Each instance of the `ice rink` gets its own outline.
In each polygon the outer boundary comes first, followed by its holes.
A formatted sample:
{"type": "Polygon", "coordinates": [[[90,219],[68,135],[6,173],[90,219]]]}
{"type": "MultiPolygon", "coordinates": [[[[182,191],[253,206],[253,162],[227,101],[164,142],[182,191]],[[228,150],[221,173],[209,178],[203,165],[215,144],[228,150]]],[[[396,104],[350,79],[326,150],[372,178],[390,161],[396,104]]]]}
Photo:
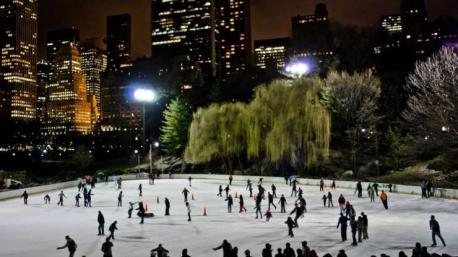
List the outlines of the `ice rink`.
{"type": "MultiPolygon", "coordinates": [[[[117,199],[118,191],[112,181],[108,184],[100,183],[93,190],[92,208],[74,207],[77,187],[64,190],[66,197],[63,208],[57,205],[59,191],[50,192],[51,204],[45,206],[43,198],[45,194],[30,195],[28,206],[24,206],[21,198],[0,202],[0,257],[47,257],[68,256],[67,249],[56,251],[56,247],[65,245],[65,235],[69,235],[79,244],[75,256],[84,256],[91,257],[102,256],[101,246],[106,237],[97,236],[97,214],[100,209],[105,217],[105,234],[109,234],[108,227],[114,220],[118,221],[118,230],[115,234],[113,257],[149,257],[149,251],[160,243],[171,252],[170,256],[175,257],[181,256],[181,250],[186,247],[192,257],[214,257],[223,256],[221,251],[215,252],[211,249],[219,245],[226,238],[232,245],[239,247],[239,256],[243,256],[244,249],[250,249],[253,256],[260,257],[265,243],[270,243],[275,250],[279,247],[284,248],[285,242],[290,242],[294,248],[299,248],[301,241],[306,240],[311,248],[316,250],[319,256],[329,252],[335,257],[339,249],[345,249],[349,257],[358,257],[385,254],[396,256],[400,250],[404,250],[409,256],[416,241],[428,246],[432,244],[429,220],[431,214],[435,215],[441,226],[442,234],[447,244],[446,249],[438,242],[439,247],[429,248],[430,252],[448,253],[452,255],[458,255],[458,201],[454,200],[434,199],[422,200],[420,196],[413,195],[389,194],[389,210],[385,211],[379,199],[371,204],[364,190],[364,198],[358,199],[352,190],[341,189],[333,190],[334,208],[323,208],[322,198],[323,194],[318,187],[301,186],[307,203],[307,213],[299,222],[300,227],[294,230],[295,238],[289,238],[284,222],[288,215],[280,213],[279,208],[273,211],[273,218],[270,222],[255,219],[254,201],[245,190],[246,182],[235,179],[231,188],[232,197],[236,193],[243,194],[248,212],[240,214],[238,210],[238,199],[234,199],[233,213],[227,213],[227,202],[217,195],[219,184],[225,185],[227,181],[207,180],[193,180],[190,188],[187,180],[156,180],[155,185],[149,185],[147,180],[125,181],[122,188],[124,194],[123,207],[117,207],[117,199]],[[348,231],[348,241],[340,242],[340,230],[336,229],[339,212],[337,200],[341,192],[353,204],[358,215],[364,211],[369,217],[369,239],[355,247],[351,245],[350,225],[348,231]],[[128,201],[144,201],[156,217],[145,220],[145,224],[141,225],[136,215],[131,219],[127,219],[128,201]],[[190,201],[192,212],[192,222],[188,222],[182,192],[185,186],[194,194],[195,200],[190,201]],[[168,197],[171,202],[171,216],[164,216],[164,197],[168,197]],[[139,197],[137,188],[140,182],[143,186],[143,197],[139,197]],[[208,208],[208,216],[203,216],[203,208],[208,208]]],[[[291,211],[293,207],[290,187],[284,184],[276,184],[278,197],[284,193],[288,200],[287,211],[291,211]]],[[[263,201],[262,209],[264,213],[267,207],[267,201],[263,201]]],[[[265,190],[270,191],[270,184],[264,183],[265,190]]],[[[254,193],[257,193],[256,181],[253,181],[254,193]]]]}

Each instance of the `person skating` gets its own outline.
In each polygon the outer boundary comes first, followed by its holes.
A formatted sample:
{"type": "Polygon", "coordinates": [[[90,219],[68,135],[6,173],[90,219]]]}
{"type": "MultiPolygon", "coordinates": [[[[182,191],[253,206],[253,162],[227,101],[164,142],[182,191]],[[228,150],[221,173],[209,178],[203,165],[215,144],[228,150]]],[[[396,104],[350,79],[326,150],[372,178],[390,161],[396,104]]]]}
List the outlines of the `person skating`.
{"type": "Polygon", "coordinates": [[[270,211],[270,206],[273,205],[276,210],[276,205],[274,203],[273,198],[274,198],[272,194],[269,192],[268,195],[268,208],[270,211]]]}
{"type": "Polygon", "coordinates": [[[293,221],[294,220],[290,217],[288,217],[286,222],[284,223],[287,224],[288,228],[288,236],[290,237],[294,237],[293,228],[297,227],[297,223],[293,221]]]}
{"type": "Polygon", "coordinates": [[[88,191],[86,187],[84,187],[83,190],[84,206],[85,207],[89,206],[88,205],[88,201],[87,199],[88,193],[88,191]]]}
{"type": "Polygon", "coordinates": [[[46,194],[44,198],[45,204],[50,204],[51,199],[49,195],[50,194],[46,194]]]}
{"type": "Polygon", "coordinates": [[[232,173],[231,175],[230,173],[229,180],[229,185],[232,185],[233,177],[232,173]]]}
{"type": "Polygon", "coordinates": [[[266,245],[265,243],[265,247],[262,251],[262,257],[272,257],[272,250],[271,245],[267,243],[266,245]]]}
{"type": "Polygon", "coordinates": [[[190,206],[188,202],[186,202],[186,204],[185,204],[187,209],[188,221],[189,223],[191,220],[191,210],[190,206]]]}
{"type": "Polygon", "coordinates": [[[81,180],[80,180],[77,186],[78,190],[78,192],[80,192],[82,187],[83,187],[83,184],[81,180]]]}
{"type": "Polygon", "coordinates": [[[103,257],[112,257],[112,249],[114,245],[113,244],[110,240],[110,237],[107,237],[105,241],[102,245],[101,250],[103,253],[103,257]]]}
{"type": "Polygon", "coordinates": [[[190,257],[192,256],[188,255],[188,251],[186,248],[182,250],[182,256],[180,257],[190,257]]]}
{"type": "Polygon", "coordinates": [[[307,244],[309,243],[306,241],[302,241],[301,245],[302,247],[302,251],[305,256],[308,257],[311,255],[311,251],[307,244]]]}
{"type": "Polygon", "coordinates": [[[269,208],[264,215],[265,215],[266,219],[267,222],[271,221],[270,220],[273,216],[272,217],[272,213],[269,208]]]}
{"type": "Polygon", "coordinates": [[[192,179],[192,178],[190,175],[188,179],[189,183],[189,186],[192,187],[191,183],[192,179]]]}
{"type": "Polygon", "coordinates": [[[356,187],[356,189],[358,193],[358,198],[361,198],[362,196],[362,189],[363,191],[361,181],[358,181],[356,187]]]}
{"type": "Polygon", "coordinates": [[[247,190],[248,190],[252,183],[250,179],[247,179],[246,191],[247,190]]]}
{"type": "Polygon", "coordinates": [[[253,188],[251,183],[249,186],[250,198],[253,197],[253,188]]]}
{"type": "Polygon", "coordinates": [[[142,197],[142,184],[139,184],[138,188],[139,192],[139,197],[142,197]]]}
{"type": "Polygon", "coordinates": [[[222,185],[219,185],[218,194],[216,195],[222,197],[222,192],[223,190],[222,185]]]}
{"type": "Polygon", "coordinates": [[[149,180],[149,185],[153,185],[154,184],[153,180],[154,174],[153,172],[149,172],[148,176],[149,180]]]}
{"type": "Polygon", "coordinates": [[[244,200],[242,195],[240,195],[239,198],[239,202],[240,208],[239,213],[242,213],[243,211],[246,212],[247,210],[244,205],[244,200]]]}
{"type": "Polygon", "coordinates": [[[286,199],[283,194],[282,194],[280,198],[279,203],[281,207],[281,213],[286,213],[286,207],[285,209],[286,203],[287,205],[286,199]]]}
{"type": "Polygon", "coordinates": [[[226,194],[226,199],[228,197],[230,189],[229,185],[227,185],[224,190],[226,194]]]}
{"type": "Polygon", "coordinates": [[[276,253],[274,257],[284,257],[286,256],[282,253],[282,249],[280,248],[277,249],[277,255],[276,253]]]}
{"type": "Polygon", "coordinates": [[[343,195],[341,193],[338,199],[338,202],[341,210],[342,212],[345,208],[345,205],[346,201],[343,195]]]}
{"type": "Polygon", "coordinates": [[[333,194],[329,191],[327,195],[328,207],[328,208],[333,207],[332,195],[333,194]]]}
{"type": "Polygon", "coordinates": [[[385,191],[383,189],[380,195],[380,198],[382,202],[385,209],[388,210],[388,197],[385,191]]]}
{"type": "Polygon", "coordinates": [[[353,246],[357,246],[356,236],[357,230],[357,223],[355,219],[353,218],[350,219],[350,224],[352,236],[352,239],[353,241],[351,245],[353,246]]]}
{"type": "Polygon", "coordinates": [[[272,193],[273,197],[276,198],[277,198],[276,192],[276,188],[275,184],[273,184],[271,185],[272,193]]]}
{"type": "Polygon", "coordinates": [[[302,216],[304,213],[304,208],[303,206],[296,203],[295,206],[295,208],[291,211],[290,215],[293,215],[291,214],[295,213],[295,216],[294,221],[297,227],[298,227],[298,221],[297,223],[298,218],[302,216]]]}
{"type": "Polygon", "coordinates": [[[87,207],[91,207],[92,197],[93,193],[92,195],[92,190],[90,189],[87,193],[86,199],[87,201],[87,207]]]}
{"type": "Polygon", "coordinates": [[[24,205],[27,205],[28,203],[28,195],[27,191],[24,191],[22,195],[21,194],[20,198],[23,198],[24,205]]]}
{"type": "Polygon", "coordinates": [[[64,198],[64,197],[66,198],[65,194],[64,194],[62,190],[58,195],[59,199],[58,205],[63,206],[64,198]]]}
{"type": "Polygon", "coordinates": [[[104,235],[104,228],[105,220],[103,215],[101,211],[99,209],[98,214],[98,219],[97,217],[98,225],[98,235],[101,236],[99,235],[104,235]]]}
{"type": "Polygon", "coordinates": [[[170,214],[170,202],[168,198],[165,198],[165,208],[166,206],[165,212],[165,216],[169,216],[170,214]]]}
{"type": "Polygon", "coordinates": [[[139,207],[135,210],[138,210],[138,215],[139,215],[141,219],[140,224],[143,224],[144,222],[144,218],[146,210],[145,209],[143,205],[143,202],[139,202],[139,207]]]}
{"type": "Polygon", "coordinates": [[[265,199],[265,191],[264,187],[260,184],[258,186],[258,195],[259,195],[263,198],[261,199],[265,199]]]}
{"type": "Polygon", "coordinates": [[[298,196],[300,197],[296,200],[296,202],[299,206],[303,207],[305,213],[306,211],[306,202],[305,198],[302,197],[302,196],[298,196]]]}
{"type": "Polygon", "coordinates": [[[231,213],[232,211],[233,199],[231,195],[230,195],[224,200],[228,202],[227,205],[228,203],[228,213],[231,213]]]}
{"type": "Polygon", "coordinates": [[[336,185],[335,180],[333,180],[331,185],[331,189],[335,190],[336,189],[336,185]]]}
{"type": "Polygon", "coordinates": [[[427,196],[426,185],[426,181],[427,180],[423,181],[420,187],[421,187],[421,191],[422,199],[424,198],[428,198],[427,196]]]}
{"type": "Polygon", "coordinates": [[[76,207],[80,207],[80,201],[81,197],[79,192],[75,197],[75,205],[76,207]]]}
{"type": "Polygon", "coordinates": [[[372,186],[375,192],[376,196],[378,196],[378,188],[379,184],[377,183],[373,183],[373,185],[372,186]]]}
{"type": "Polygon", "coordinates": [[[362,229],[363,235],[363,239],[365,240],[369,239],[368,234],[368,220],[367,215],[363,212],[362,211],[361,215],[363,219],[363,225],[362,229]]]}
{"type": "Polygon", "coordinates": [[[163,255],[169,253],[170,252],[161,245],[163,244],[159,244],[157,248],[151,250],[151,253],[157,252],[157,256],[160,257],[165,256],[163,255]]]}
{"type": "Polygon", "coordinates": [[[263,183],[263,178],[261,178],[263,177],[259,178],[258,183],[258,185],[262,185],[263,183]]]}
{"type": "Polygon", "coordinates": [[[295,254],[294,249],[292,249],[289,242],[287,244],[286,242],[285,250],[284,248],[283,252],[285,256],[286,257],[295,257],[295,254]]]}
{"type": "Polygon", "coordinates": [[[432,193],[433,187],[433,185],[431,180],[427,180],[426,185],[427,196],[429,199],[432,195],[433,197],[433,191],[432,193]]]}
{"type": "Polygon", "coordinates": [[[432,215],[429,224],[430,222],[430,228],[432,232],[432,240],[433,242],[432,247],[434,247],[437,245],[436,242],[436,236],[438,236],[442,243],[444,247],[446,246],[445,242],[441,234],[440,230],[440,226],[438,221],[436,220],[434,215],[432,215]]]}
{"type": "Polygon", "coordinates": [[[322,198],[324,207],[326,207],[326,203],[327,199],[326,193],[325,196],[324,194],[322,198]]]}
{"type": "Polygon", "coordinates": [[[299,187],[297,192],[298,194],[298,198],[302,198],[303,194],[303,192],[302,188],[299,187]]]}
{"type": "Polygon", "coordinates": [[[131,202],[129,202],[128,216],[129,220],[132,216],[132,211],[133,213],[135,203],[131,202]]]}
{"type": "Polygon", "coordinates": [[[320,180],[320,192],[323,191],[324,191],[324,181],[322,177],[320,180]]]}
{"type": "Polygon", "coordinates": [[[374,187],[369,186],[368,189],[368,193],[370,200],[370,202],[375,202],[375,192],[373,188],[374,187]]]}
{"type": "Polygon", "coordinates": [[[292,188],[291,197],[293,197],[293,194],[295,198],[297,194],[297,181],[295,178],[292,183],[292,188]]]}
{"type": "Polygon", "coordinates": [[[347,226],[348,218],[343,215],[343,213],[340,213],[340,217],[338,221],[337,228],[338,229],[340,225],[341,231],[341,237],[342,241],[346,241],[347,239],[347,226]]]}
{"type": "Polygon", "coordinates": [[[122,179],[120,176],[117,180],[118,189],[121,189],[122,185],[122,179]]]}
{"type": "Polygon", "coordinates": [[[232,251],[232,247],[230,243],[225,239],[224,239],[221,245],[212,249],[215,251],[216,251],[220,249],[224,250],[223,251],[223,257],[231,257],[232,251]]]}
{"type": "Polygon", "coordinates": [[[363,230],[364,225],[364,221],[362,216],[359,216],[356,222],[358,238],[358,242],[360,243],[362,242],[363,230]]]}
{"type": "Polygon", "coordinates": [[[117,221],[114,221],[109,227],[110,234],[109,238],[111,237],[114,241],[115,237],[114,239],[114,234],[115,230],[118,230],[117,225],[117,221]]]}
{"type": "Polygon", "coordinates": [[[123,191],[120,191],[118,195],[118,204],[117,205],[118,207],[122,207],[122,201],[123,195],[123,191]]]}
{"type": "Polygon", "coordinates": [[[262,219],[262,215],[261,206],[262,197],[259,195],[257,195],[255,205],[255,209],[254,207],[256,214],[256,219],[258,219],[258,214],[259,214],[261,219],[262,219]]]}
{"type": "Polygon", "coordinates": [[[58,247],[57,246],[57,250],[68,248],[69,253],[69,257],[73,257],[75,252],[76,252],[77,246],[76,242],[71,238],[67,235],[66,237],[65,235],[66,243],[64,246],[58,247]]]}

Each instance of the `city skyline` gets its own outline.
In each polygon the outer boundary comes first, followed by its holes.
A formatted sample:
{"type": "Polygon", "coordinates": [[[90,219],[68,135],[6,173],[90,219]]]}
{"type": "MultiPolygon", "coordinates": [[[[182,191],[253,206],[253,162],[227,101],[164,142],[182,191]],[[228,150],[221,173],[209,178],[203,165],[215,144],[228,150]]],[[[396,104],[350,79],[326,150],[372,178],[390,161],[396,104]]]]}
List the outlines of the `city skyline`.
{"type": "MultiPolygon", "coordinates": [[[[40,58],[46,54],[43,47],[46,42],[46,35],[49,30],[71,27],[77,27],[81,32],[81,40],[97,37],[101,39],[105,36],[106,24],[106,16],[127,13],[132,14],[132,54],[134,58],[151,55],[151,29],[150,20],[151,0],[137,0],[135,5],[119,0],[113,0],[107,5],[107,1],[97,0],[93,1],[83,0],[77,2],[48,0],[42,0],[39,5],[39,26],[40,58]],[[80,19],[83,14],[84,18],[80,19]]],[[[377,26],[380,21],[381,16],[399,13],[400,5],[400,0],[386,2],[370,0],[359,0],[350,6],[346,6],[346,2],[341,0],[333,1],[325,0],[321,1],[315,0],[306,1],[302,0],[290,0],[286,2],[281,2],[270,0],[251,0],[252,12],[251,18],[252,40],[266,39],[289,36],[291,32],[291,16],[312,14],[316,4],[321,2],[327,4],[330,20],[352,25],[366,25],[377,26]],[[353,15],[356,13],[364,13],[367,15],[353,15]]],[[[434,19],[439,16],[458,16],[458,2],[451,0],[443,0],[439,2],[426,1],[429,16],[434,19]]],[[[102,46],[102,39],[97,42],[102,46]]]]}

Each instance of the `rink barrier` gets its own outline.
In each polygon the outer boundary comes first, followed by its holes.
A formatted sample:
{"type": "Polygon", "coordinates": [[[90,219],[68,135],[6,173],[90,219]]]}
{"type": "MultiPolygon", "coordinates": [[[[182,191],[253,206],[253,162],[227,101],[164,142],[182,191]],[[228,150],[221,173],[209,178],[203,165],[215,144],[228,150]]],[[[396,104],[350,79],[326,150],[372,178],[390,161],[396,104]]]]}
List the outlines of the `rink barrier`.
{"type": "MultiPolygon", "coordinates": [[[[15,198],[20,197],[25,189],[30,194],[40,193],[73,187],[77,186],[79,180],[40,186],[0,192],[0,200],[15,198]]],[[[247,178],[251,180],[254,186],[256,186],[260,177],[262,177],[265,185],[268,183],[285,184],[285,177],[256,176],[233,175],[233,183],[239,185],[246,185],[247,178]]],[[[191,176],[194,179],[204,179],[219,180],[223,181],[222,184],[228,184],[228,175],[212,174],[173,174],[171,178],[174,179],[187,179],[191,176]]],[[[392,184],[392,188],[393,192],[398,193],[417,195],[421,195],[421,190],[420,186],[413,186],[392,184]]],[[[435,191],[434,197],[439,198],[443,198],[458,199],[458,190],[454,189],[436,188],[435,191]]],[[[109,183],[113,183],[114,180],[120,177],[124,180],[129,180],[148,179],[148,173],[136,173],[138,174],[133,174],[109,177],[109,183]]],[[[352,189],[355,190],[357,181],[344,181],[336,180],[336,188],[352,189]]],[[[298,177],[299,185],[314,186],[319,186],[320,183],[320,179],[310,179],[298,177]]],[[[379,193],[382,189],[389,193],[388,185],[387,183],[379,183],[379,193]]],[[[331,187],[332,180],[324,179],[325,191],[329,190],[331,187]]],[[[368,184],[372,184],[374,182],[362,182],[363,192],[366,192],[368,184]]],[[[169,179],[169,174],[162,174],[160,179],[169,179]]]]}

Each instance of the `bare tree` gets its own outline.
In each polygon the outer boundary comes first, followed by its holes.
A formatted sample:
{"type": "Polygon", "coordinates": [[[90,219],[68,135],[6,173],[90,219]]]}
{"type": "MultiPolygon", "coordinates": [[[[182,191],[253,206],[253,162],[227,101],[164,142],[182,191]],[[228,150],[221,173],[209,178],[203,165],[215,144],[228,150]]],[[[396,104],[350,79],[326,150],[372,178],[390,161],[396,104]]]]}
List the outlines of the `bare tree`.
{"type": "Polygon", "coordinates": [[[422,149],[443,153],[457,146],[458,142],[458,59],[457,50],[451,48],[443,47],[441,50],[425,61],[417,62],[413,71],[408,77],[406,87],[409,96],[406,108],[402,115],[409,129],[409,136],[417,145],[424,146],[422,149]]]}

